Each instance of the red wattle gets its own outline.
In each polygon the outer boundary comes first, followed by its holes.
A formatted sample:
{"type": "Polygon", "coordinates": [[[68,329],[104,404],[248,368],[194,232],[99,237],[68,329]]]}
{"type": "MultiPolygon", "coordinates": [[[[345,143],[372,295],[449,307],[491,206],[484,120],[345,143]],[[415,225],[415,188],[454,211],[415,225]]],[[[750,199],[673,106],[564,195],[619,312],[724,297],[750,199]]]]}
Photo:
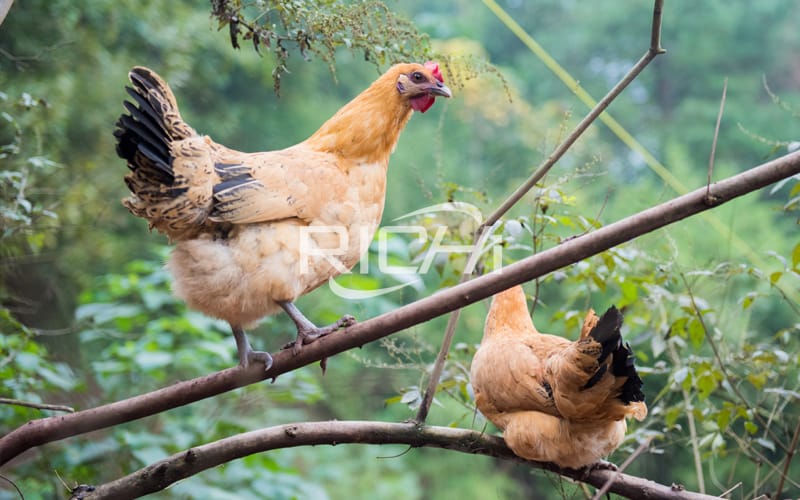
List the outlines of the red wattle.
{"type": "Polygon", "coordinates": [[[410,102],[412,109],[423,113],[429,109],[433,105],[435,101],[435,97],[430,95],[421,95],[410,99],[410,102]]]}

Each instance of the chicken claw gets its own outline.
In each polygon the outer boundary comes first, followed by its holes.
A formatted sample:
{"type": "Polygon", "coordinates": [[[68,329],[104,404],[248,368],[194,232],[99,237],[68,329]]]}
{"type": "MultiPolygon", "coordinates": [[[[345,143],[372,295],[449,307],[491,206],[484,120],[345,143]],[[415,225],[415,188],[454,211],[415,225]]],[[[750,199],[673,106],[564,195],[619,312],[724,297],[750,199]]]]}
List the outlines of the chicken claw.
{"type": "Polygon", "coordinates": [[[601,459],[596,462],[592,464],[587,465],[579,470],[581,473],[581,480],[585,482],[594,470],[608,470],[614,472],[620,470],[614,463],[601,459]]]}
{"type": "Polygon", "coordinates": [[[297,355],[305,344],[309,344],[318,339],[334,332],[342,328],[350,327],[357,322],[352,315],[345,315],[335,322],[326,326],[318,327],[305,317],[293,302],[277,302],[292,320],[295,324],[297,328],[297,337],[295,341],[284,346],[284,349],[292,345],[293,354],[297,355]]]}
{"type": "Polygon", "coordinates": [[[248,368],[251,363],[264,363],[265,366],[264,371],[268,371],[272,366],[273,362],[272,356],[267,352],[253,350],[242,327],[232,326],[232,329],[236,343],[239,356],[240,365],[244,368],[248,368]]]}

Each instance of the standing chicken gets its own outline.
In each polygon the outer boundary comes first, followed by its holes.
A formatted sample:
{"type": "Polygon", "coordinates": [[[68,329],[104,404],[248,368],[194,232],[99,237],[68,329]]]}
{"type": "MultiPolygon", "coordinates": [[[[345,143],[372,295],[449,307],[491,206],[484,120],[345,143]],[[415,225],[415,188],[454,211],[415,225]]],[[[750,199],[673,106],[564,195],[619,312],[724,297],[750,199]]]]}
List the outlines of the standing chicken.
{"type": "Polygon", "coordinates": [[[262,361],[267,371],[273,362],[269,353],[253,351],[243,330],[264,317],[283,309],[298,327],[294,349],[355,321],[348,315],[331,325],[318,328],[297,309],[293,301],[354,266],[369,245],[383,213],[389,157],[413,111],[426,112],[438,96],[451,97],[436,63],[395,65],[319,128],[308,140],[279,151],[247,153],[232,150],[200,134],[182,120],[172,91],[159,76],[147,68],[136,67],[128,74],[134,88],[126,88],[134,102],[123,102],[127,111],[116,123],[117,154],[126,161],[131,172],[124,178],[132,195],[123,201],[126,207],[176,243],[167,265],[174,278],[173,291],[191,307],[230,323],[236,342],[241,366],[262,361]]]}
{"type": "Polygon", "coordinates": [[[534,326],[528,311],[522,287],[517,286],[494,296],[487,318],[482,342],[473,359],[470,375],[477,407],[486,418],[503,430],[506,443],[519,456],[531,460],[552,462],[562,467],[579,468],[593,464],[616,449],[623,440],[626,430],[625,417],[632,416],[641,421],[647,414],[641,380],[636,371],[630,347],[622,343],[620,330],[622,314],[613,306],[599,319],[591,309],[585,318],[579,340],[573,342],[558,336],[539,333],[534,326]]]}

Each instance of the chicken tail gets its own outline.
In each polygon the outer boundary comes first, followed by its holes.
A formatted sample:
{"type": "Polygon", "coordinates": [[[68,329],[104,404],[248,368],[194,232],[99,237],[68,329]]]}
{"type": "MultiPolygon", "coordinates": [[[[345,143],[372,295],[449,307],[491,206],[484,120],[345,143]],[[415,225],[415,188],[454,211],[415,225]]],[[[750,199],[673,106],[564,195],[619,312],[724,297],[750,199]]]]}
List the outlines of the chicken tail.
{"type": "Polygon", "coordinates": [[[601,345],[601,350],[597,358],[599,368],[586,383],[582,389],[588,389],[595,385],[605,374],[609,369],[614,378],[620,379],[624,378],[625,382],[621,386],[617,398],[626,405],[644,401],[644,395],[642,390],[643,382],[636,370],[633,353],[629,344],[623,343],[620,331],[623,319],[621,312],[613,305],[603,315],[588,333],[588,337],[592,338],[601,345]],[[605,361],[611,356],[610,364],[605,361]]]}
{"type": "Polygon", "coordinates": [[[619,420],[631,415],[640,420],[646,416],[647,410],[642,389],[643,383],[635,367],[633,354],[629,345],[623,343],[620,331],[623,317],[619,310],[612,306],[599,319],[591,310],[587,315],[580,339],[559,355],[548,360],[548,371],[550,375],[554,401],[560,413],[567,418],[585,421],[619,420]]]}
{"type": "Polygon", "coordinates": [[[142,67],[134,67],[128,75],[133,86],[126,89],[132,100],[122,102],[128,113],[121,115],[116,124],[114,135],[117,139],[116,154],[126,160],[131,172],[124,178],[132,195],[122,202],[134,215],[147,219],[150,225],[174,240],[187,236],[187,232],[195,232],[207,215],[211,201],[211,175],[198,175],[198,170],[214,170],[201,137],[181,118],[174,95],[167,84],[152,70],[142,67]]]}

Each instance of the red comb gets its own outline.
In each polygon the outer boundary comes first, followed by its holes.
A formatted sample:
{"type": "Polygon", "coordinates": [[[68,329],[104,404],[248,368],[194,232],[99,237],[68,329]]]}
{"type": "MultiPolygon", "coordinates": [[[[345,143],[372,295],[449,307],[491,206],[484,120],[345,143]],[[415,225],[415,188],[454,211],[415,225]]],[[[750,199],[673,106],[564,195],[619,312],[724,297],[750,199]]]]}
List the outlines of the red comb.
{"type": "Polygon", "coordinates": [[[433,61],[429,61],[424,63],[424,67],[430,71],[433,75],[439,82],[443,82],[443,77],[441,72],[439,68],[439,64],[433,61]]]}

